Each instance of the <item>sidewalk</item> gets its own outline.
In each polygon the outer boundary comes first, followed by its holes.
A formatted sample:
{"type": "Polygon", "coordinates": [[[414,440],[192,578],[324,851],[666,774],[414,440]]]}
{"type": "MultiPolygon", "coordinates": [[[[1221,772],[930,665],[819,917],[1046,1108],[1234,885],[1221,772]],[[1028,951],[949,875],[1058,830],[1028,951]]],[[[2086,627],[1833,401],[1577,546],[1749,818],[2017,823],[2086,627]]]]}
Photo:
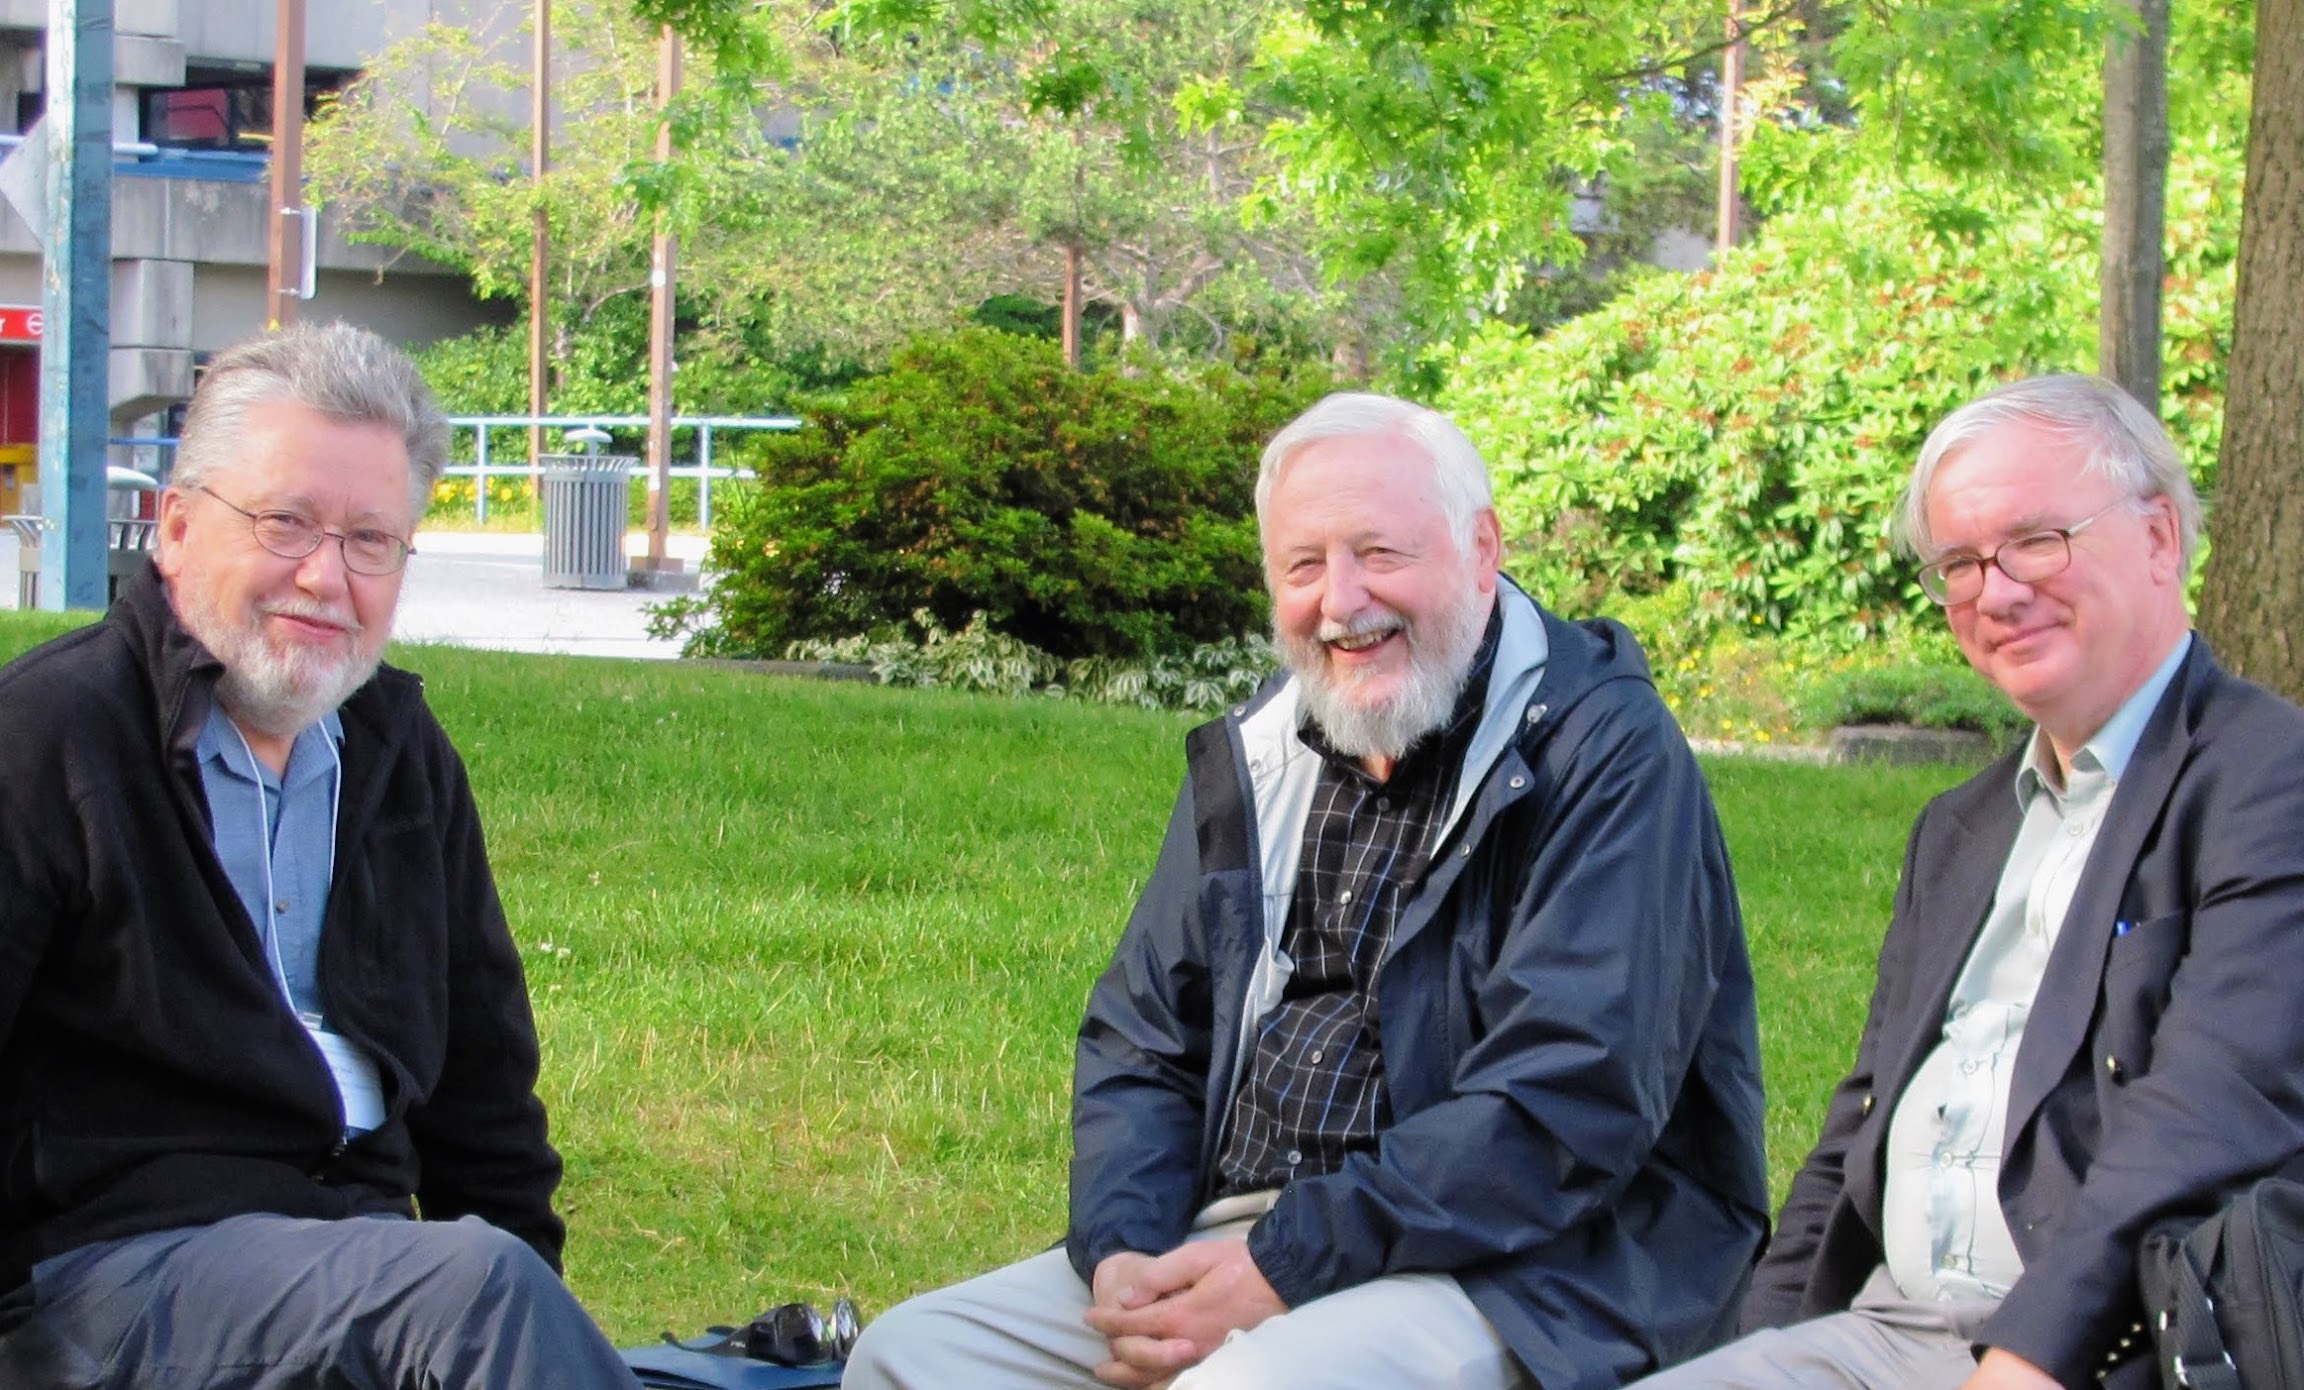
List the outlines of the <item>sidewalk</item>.
{"type": "MultiPolygon", "coordinates": [[[[512,651],[659,659],[678,657],[678,643],[651,640],[646,633],[646,607],[670,596],[644,590],[588,590],[545,588],[542,583],[542,534],[419,532],[408,568],[394,629],[397,639],[512,651]]],[[[667,549],[693,572],[709,546],[704,536],[674,534],[667,549]]],[[[627,536],[627,554],[644,556],[648,544],[645,532],[627,536]]]]}
{"type": "MultiPolygon", "coordinates": [[[[396,639],[511,651],[654,659],[677,658],[678,644],[648,638],[646,607],[671,595],[643,590],[546,589],[542,582],[542,535],[420,531],[406,573],[395,624],[396,639]]],[[[17,543],[0,528],[0,608],[15,607],[17,543]]],[[[694,572],[709,547],[706,536],[674,534],[668,538],[668,551],[694,572]]],[[[627,535],[627,555],[645,555],[648,545],[644,531],[627,535]]]]}

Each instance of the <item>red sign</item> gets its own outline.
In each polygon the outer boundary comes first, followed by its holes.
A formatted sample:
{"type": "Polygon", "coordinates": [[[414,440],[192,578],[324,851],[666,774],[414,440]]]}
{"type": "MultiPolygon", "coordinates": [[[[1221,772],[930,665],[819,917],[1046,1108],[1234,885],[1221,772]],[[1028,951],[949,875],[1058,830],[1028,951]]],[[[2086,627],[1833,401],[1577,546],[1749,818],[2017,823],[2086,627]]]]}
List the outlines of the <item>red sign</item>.
{"type": "Polygon", "coordinates": [[[42,339],[43,311],[40,306],[0,305],[0,342],[20,342],[37,343],[42,339]]]}

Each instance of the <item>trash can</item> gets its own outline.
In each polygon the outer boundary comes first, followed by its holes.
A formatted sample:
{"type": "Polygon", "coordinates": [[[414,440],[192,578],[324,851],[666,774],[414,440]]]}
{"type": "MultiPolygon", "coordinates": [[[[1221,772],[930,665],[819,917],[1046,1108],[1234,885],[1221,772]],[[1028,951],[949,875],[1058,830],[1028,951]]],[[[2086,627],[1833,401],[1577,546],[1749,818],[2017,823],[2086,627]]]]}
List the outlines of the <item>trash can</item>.
{"type": "Polygon", "coordinates": [[[624,589],[628,582],[624,541],[628,518],[630,473],[637,460],[627,456],[554,454],[540,457],[545,530],[543,581],[545,587],[588,589],[624,589]]]}

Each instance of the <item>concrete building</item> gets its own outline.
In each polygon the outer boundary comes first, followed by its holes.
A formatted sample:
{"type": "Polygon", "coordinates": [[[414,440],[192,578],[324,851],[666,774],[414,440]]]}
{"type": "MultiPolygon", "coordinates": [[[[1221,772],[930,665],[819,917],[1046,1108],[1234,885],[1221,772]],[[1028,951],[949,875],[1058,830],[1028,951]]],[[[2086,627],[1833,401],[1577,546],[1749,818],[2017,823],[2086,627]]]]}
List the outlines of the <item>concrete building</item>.
{"type": "MultiPolygon", "coordinates": [[[[197,364],[213,351],[261,330],[266,320],[271,97],[278,0],[116,0],[111,409],[114,436],[166,432],[169,410],[190,395],[197,364]]],[[[508,307],[479,305],[461,277],[416,259],[346,242],[337,221],[321,211],[315,297],[296,307],[302,319],[357,321],[405,344],[426,342],[509,316],[508,307]]],[[[37,352],[42,261],[32,232],[12,210],[0,210],[0,513],[16,511],[13,483],[30,482],[26,450],[37,438],[37,352]]],[[[474,0],[307,0],[307,92],[313,96],[342,87],[374,54],[432,21],[463,22],[476,7],[474,0]]],[[[12,145],[43,109],[45,0],[0,0],[0,144],[12,145]]],[[[491,24],[519,6],[486,5],[491,24]]]]}

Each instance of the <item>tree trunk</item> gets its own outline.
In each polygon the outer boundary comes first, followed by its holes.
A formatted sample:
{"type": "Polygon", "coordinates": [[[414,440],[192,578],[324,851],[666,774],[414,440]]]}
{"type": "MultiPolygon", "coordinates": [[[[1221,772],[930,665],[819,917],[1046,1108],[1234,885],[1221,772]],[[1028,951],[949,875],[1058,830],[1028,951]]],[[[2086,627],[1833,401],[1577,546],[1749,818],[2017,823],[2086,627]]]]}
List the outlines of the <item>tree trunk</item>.
{"type": "Polygon", "coordinates": [[[2166,66],[2169,28],[2167,0],[2122,0],[2139,22],[2134,32],[2124,29],[2110,39],[2105,62],[2103,121],[2105,207],[2102,245],[2099,370],[2158,415],[2160,393],[2161,301],[2165,191],[2169,154],[2166,66]]]}
{"type": "Polygon", "coordinates": [[[1061,319],[1060,338],[1062,355],[1068,366],[1078,370],[1081,362],[1082,298],[1080,248],[1075,244],[1066,244],[1064,248],[1064,276],[1061,300],[1061,319]]]}
{"type": "Polygon", "coordinates": [[[2234,329],[2217,485],[2213,550],[2205,577],[2199,625],[2226,666],[2295,700],[2304,700],[2304,0],[2258,0],[2253,107],[2247,157],[2234,329]]]}
{"type": "Polygon", "coordinates": [[[1738,237],[1738,145],[1737,116],[1743,79],[1742,0],[1729,0],[1727,23],[1728,44],[1721,56],[1721,77],[1719,87],[1719,174],[1716,216],[1715,258],[1734,248],[1738,237]]]}

